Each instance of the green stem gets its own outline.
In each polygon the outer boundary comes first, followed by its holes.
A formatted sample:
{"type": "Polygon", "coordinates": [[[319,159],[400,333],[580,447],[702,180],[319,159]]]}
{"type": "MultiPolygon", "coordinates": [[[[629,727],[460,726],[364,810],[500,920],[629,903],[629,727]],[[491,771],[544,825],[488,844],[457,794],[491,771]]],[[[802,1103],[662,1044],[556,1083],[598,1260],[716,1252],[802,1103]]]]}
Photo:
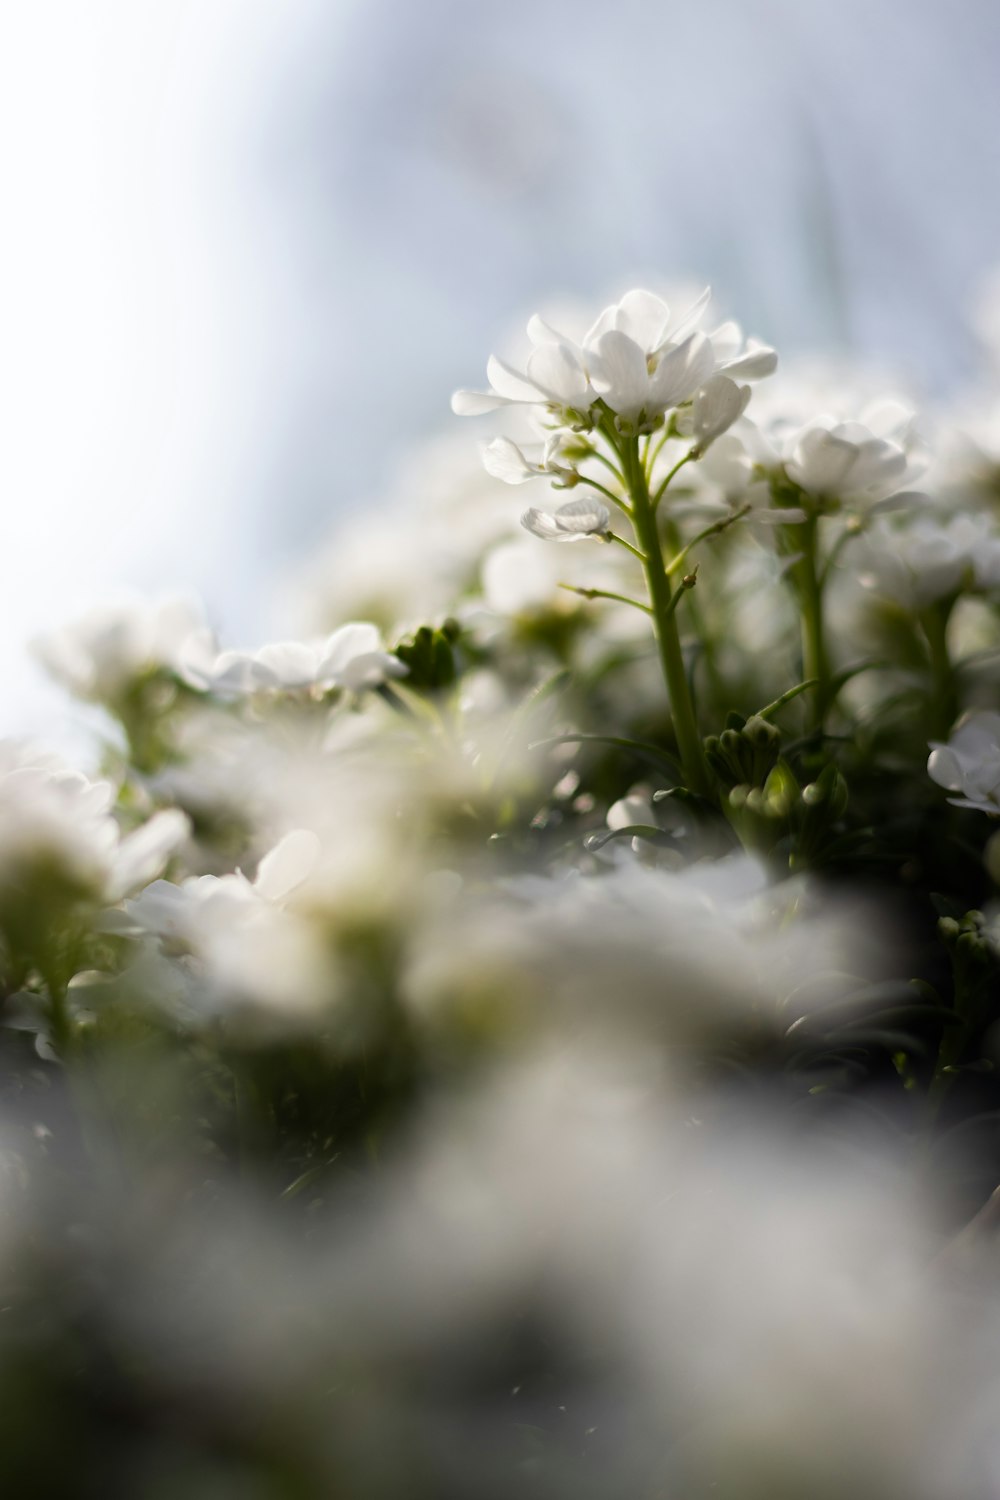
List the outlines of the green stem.
{"type": "Polygon", "coordinates": [[[798,590],[802,619],[803,677],[816,680],[816,689],[813,699],[813,728],[822,731],[834,697],[832,690],[832,675],[826,639],[821,580],[818,564],[818,517],[812,515],[793,529],[800,543],[802,555],[792,571],[798,590]]]}
{"type": "Polygon", "coordinates": [[[621,455],[632,506],[636,536],[644,556],[644,565],[662,671],[669,696],[672,717],[683,772],[688,789],[704,796],[712,796],[714,783],[706,760],[690,693],[677,624],[673,591],[666,571],[654,508],[640,456],[638,438],[621,438],[621,455]]]}
{"type": "Polygon", "coordinates": [[[954,600],[941,600],[920,613],[920,622],[929,651],[931,692],[930,699],[930,730],[932,738],[947,739],[958,712],[958,696],[954,671],[947,643],[947,631],[954,600]]]}
{"type": "Polygon", "coordinates": [[[630,515],[629,508],[623,500],[601,483],[584,475],[580,475],[579,482],[586,485],[602,494],[618,508],[630,515]]]}
{"type": "MultiPolygon", "coordinates": [[[[658,507],[667,489],[676,475],[686,464],[694,459],[695,451],[693,447],[677,461],[659,484],[651,499],[651,507],[654,513],[658,507]]],[[[643,471],[643,481],[645,486],[645,471],[643,471]]]]}
{"type": "Polygon", "coordinates": [[[46,966],[43,975],[48,993],[50,1034],[51,1043],[61,1062],[67,1060],[72,1044],[72,1028],[68,1004],[68,988],[53,966],[46,966]]]}

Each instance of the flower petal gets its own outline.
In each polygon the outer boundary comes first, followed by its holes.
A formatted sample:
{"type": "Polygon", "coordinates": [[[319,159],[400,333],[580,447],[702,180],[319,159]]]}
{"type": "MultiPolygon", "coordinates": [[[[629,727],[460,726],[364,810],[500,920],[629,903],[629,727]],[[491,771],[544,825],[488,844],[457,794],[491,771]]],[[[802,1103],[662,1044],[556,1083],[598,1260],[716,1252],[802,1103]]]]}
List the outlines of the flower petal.
{"type": "Polygon", "coordinates": [[[619,330],[613,329],[601,335],[589,359],[591,382],[594,388],[619,415],[634,416],[650,405],[650,381],[644,352],[634,340],[619,330]]]}
{"type": "Polygon", "coordinates": [[[451,408],[454,414],[461,416],[484,414],[514,403],[512,398],[501,396],[492,391],[479,391],[462,389],[453,393],[451,400],[451,408]]]}
{"type": "Polygon", "coordinates": [[[591,397],[587,376],[575,351],[568,344],[546,344],[536,348],[528,359],[528,375],[543,397],[562,406],[574,409],[585,409],[590,406],[591,397]]]}
{"type": "Polygon", "coordinates": [[[487,365],[487,375],[491,386],[498,395],[515,402],[536,402],[538,398],[538,391],[527,379],[524,375],[518,372],[494,355],[490,355],[487,365]]]}
{"type": "Polygon", "coordinates": [[[680,344],[664,353],[652,377],[651,385],[653,402],[657,410],[666,410],[690,398],[712,375],[715,367],[715,353],[711,342],[706,335],[696,332],[691,334],[680,344]]]}
{"type": "Polygon", "coordinates": [[[542,472],[541,465],[529,463],[519,446],[510,439],[502,436],[494,439],[484,449],[482,459],[484,468],[491,476],[509,484],[520,484],[538,476],[542,472]]]}
{"type": "Polygon", "coordinates": [[[522,515],[521,524],[533,534],[546,540],[569,541],[606,533],[610,524],[610,511],[599,501],[582,498],[570,502],[551,513],[532,508],[522,515]]]}
{"type": "Polygon", "coordinates": [[[287,834],[261,859],[253,885],[258,894],[266,900],[274,902],[280,901],[304,881],[316,867],[320,852],[320,840],[312,830],[298,829],[287,834]]]}

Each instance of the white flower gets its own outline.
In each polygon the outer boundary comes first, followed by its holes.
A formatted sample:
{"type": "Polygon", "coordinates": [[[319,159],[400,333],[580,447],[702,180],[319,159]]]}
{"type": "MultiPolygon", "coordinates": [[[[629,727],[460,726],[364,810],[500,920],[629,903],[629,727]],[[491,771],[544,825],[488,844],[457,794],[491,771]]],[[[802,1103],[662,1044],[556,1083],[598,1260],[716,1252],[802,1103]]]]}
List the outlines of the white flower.
{"type": "MultiPolygon", "coordinates": [[[[285,908],[286,899],[309,877],[319,857],[319,840],[306,829],[289,833],[261,862],[254,882],[238,871],[230,875],[190,877],[177,885],[157,880],[126,906],[129,934],[155,938],[164,957],[178,962],[192,983],[198,1001],[209,1009],[248,1008],[293,1019],[312,1012],[323,997],[327,967],[320,936],[308,921],[285,908]]],[[[172,990],[167,977],[160,988],[169,996],[172,990]]]]}
{"type": "Polygon", "coordinates": [[[678,425],[681,433],[695,437],[697,453],[699,457],[742,416],[750,399],[751,390],[749,385],[739,385],[726,375],[716,374],[695,395],[691,408],[680,415],[678,425]]]}
{"type": "Polygon", "coordinates": [[[840,421],[833,417],[820,417],[786,439],[783,452],[785,471],[793,482],[808,493],[866,506],[880,505],[897,495],[925,466],[914,431],[912,416],[894,403],[884,403],[865,412],[866,421],[840,421]]]}
{"type": "Polygon", "coordinates": [[[185,640],[204,627],[204,617],[199,607],[184,598],[168,597],[152,602],[136,598],[95,609],[69,625],[34,639],[31,650],[54,678],[82,700],[113,704],[141,675],[160,668],[176,671],[185,640]]]}
{"type": "Polygon", "coordinates": [[[522,374],[491,355],[488,365],[489,392],[458,391],[452,399],[453,410],[460,415],[474,415],[512,404],[540,405],[563,421],[583,418],[599,400],[627,422],[651,424],[666,411],[688,401],[715,374],[722,371],[751,380],[771,374],[777,361],[773,350],[753,341],[744,348],[739,326],[728,322],[710,334],[696,330],[710,296],[707,290],[679,320],[672,320],[669,307],[653,293],[636,289],[603,311],[579,345],[535,316],[529,321],[528,334],[534,347],[522,374]]]}
{"type": "Polygon", "coordinates": [[[611,831],[619,831],[635,826],[657,828],[657,819],[649,789],[643,786],[633,788],[625,797],[618,800],[609,807],[606,816],[606,824],[611,831]]]}
{"type": "Polygon", "coordinates": [[[22,911],[25,906],[58,907],[68,900],[85,900],[94,905],[113,904],[157,875],[189,832],[188,820],[176,809],[157,813],[143,826],[124,838],[111,811],[115,791],[107,781],[92,782],[56,758],[10,742],[0,742],[0,912],[22,911]]]}
{"type": "Polygon", "coordinates": [[[189,639],[180,671],[189,684],[222,697],[238,697],[259,692],[326,691],[336,688],[357,692],[383,684],[387,679],[405,676],[408,669],[396,657],[384,652],[377,626],[363,622],[352,622],[342,626],[323,641],[274,643],[253,651],[228,650],[218,653],[213,639],[205,635],[189,639]]]}
{"type": "Polygon", "coordinates": [[[862,584],[917,611],[962,590],[988,592],[1000,588],[1000,537],[987,516],[958,514],[944,519],[929,515],[912,516],[905,526],[894,526],[879,520],[867,535],[868,555],[866,569],[859,577],[862,584]]]}
{"type": "Polygon", "coordinates": [[[550,477],[562,487],[569,488],[576,483],[578,477],[574,469],[559,462],[565,443],[564,434],[556,434],[549,437],[540,449],[536,458],[528,458],[523,449],[507,437],[498,437],[488,444],[483,453],[483,466],[490,475],[509,484],[519,484],[540,476],[550,477]]]}
{"type": "Polygon", "coordinates": [[[1000,713],[985,711],[970,714],[961,721],[946,744],[932,743],[927,772],[935,782],[949,791],[960,792],[961,796],[947,799],[954,805],[1000,815],[1000,713]]]}
{"type": "Polygon", "coordinates": [[[532,508],[525,512],[520,523],[533,534],[545,540],[562,541],[573,541],[595,536],[605,537],[610,527],[610,513],[604,504],[596,500],[580,499],[568,503],[552,513],[532,508]]]}

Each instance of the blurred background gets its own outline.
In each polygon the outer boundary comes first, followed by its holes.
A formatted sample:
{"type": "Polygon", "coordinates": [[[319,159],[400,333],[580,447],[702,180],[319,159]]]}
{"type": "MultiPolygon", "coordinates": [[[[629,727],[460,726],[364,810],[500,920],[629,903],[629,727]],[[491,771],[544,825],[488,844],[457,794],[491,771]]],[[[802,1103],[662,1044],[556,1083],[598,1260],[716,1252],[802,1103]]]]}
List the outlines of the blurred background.
{"type": "Polygon", "coordinates": [[[787,356],[822,348],[887,365],[929,397],[952,397],[977,375],[984,357],[973,330],[976,295],[1000,256],[1000,9],[990,0],[620,0],[614,8],[583,0],[506,0],[502,6],[418,0],[35,0],[0,18],[0,174],[4,206],[0,322],[3,609],[1,731],[61,738],[66,708],[25,654],[29,637],[124,589],[197,591],[230,643],[255,644],[281,628],[294,566],[358,508],[375,506],[414,442],[449,426],[451,389],[481,382],[486,355],[535,305],[577,297],[598,304],[637,282],[711,281],[723,308],[787,356]]]}

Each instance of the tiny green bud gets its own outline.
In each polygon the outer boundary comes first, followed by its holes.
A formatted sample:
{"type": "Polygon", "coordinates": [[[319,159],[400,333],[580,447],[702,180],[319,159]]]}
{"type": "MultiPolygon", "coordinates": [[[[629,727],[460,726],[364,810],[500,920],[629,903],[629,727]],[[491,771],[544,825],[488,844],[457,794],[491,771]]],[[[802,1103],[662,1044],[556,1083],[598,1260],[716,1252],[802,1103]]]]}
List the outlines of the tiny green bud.
{"type": "Polygon", "coordinates": [[[780,742],[781,736],[780,730],[769,722],[758,715],[752,715],[746,722],[742,732],[745,737],[754,747],[759,748],[771,747],[780,742]]]}

